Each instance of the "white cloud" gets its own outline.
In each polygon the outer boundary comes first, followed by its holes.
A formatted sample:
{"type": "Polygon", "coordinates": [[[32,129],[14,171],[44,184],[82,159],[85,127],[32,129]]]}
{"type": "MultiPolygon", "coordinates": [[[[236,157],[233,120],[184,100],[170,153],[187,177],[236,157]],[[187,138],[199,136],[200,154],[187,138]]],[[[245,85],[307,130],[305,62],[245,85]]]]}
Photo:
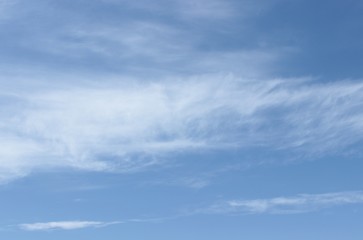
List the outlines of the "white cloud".
{"type": "Polygon", "coordinates": [[[176,28],[170,24],[141,20],[133,20],[116,26],[99,24],[91,25],[74,25],[43,37],[35,36],[36,44],[28,43],[32,48],[50,55],[75,59],[82,57],[93,57],[98,61],[111,62],[126,71],[130,71],[135,75],[147,72],[165,73],[186,72],[230,72],[239,73],[249,77],[263,76],[273,71],[272,67],[278,58],[283,57],[290,50],[284,49],[237,49],[233,51],[223,51],[219,49],[203,50],[200,46],[209,36],[198,34],[187,28],[176,28]]]}
{"type": "Polygon", "coordinates": [[[130,223],[151,223],[160,222],[181,217],[179,216],[174,216],[170,217],[148,218],[133,218],[121,221],[104,222],[96,221],[57,221],[47,222],[27,223],[16,225],[16,227],[26,231],[40,231],[63,230],[72,230],[88,228],[99,228],[106,227],[112,225],[130,223]]]}
{"type": "Polygon", "coordinates": [[[50,222],[36,223],[20,224],[19,227],[24,230],[29,231],[40,231],[59,230],[71,230],[87,228],[97,228],[122,223],[120,222],[107,222],[87,221],[61,221],[57,222],[50,222]]]}
{"type": "MultiPolygon", "coordinates": [[[[93,73],[100,71],[130,72],[134,75],[172,73],[180,72],[184,73],[230,71],[254,77],[268,74],[279,57],[286,53],[286,49],[279,47],[269,49],[256,47],[248,48],[242,46],[232,49],[218,43],[219,38],[229,38],[236,35],[236,30],[227,30],[228,22],[222,24],[219,19],[238,11],[238,16],[243,15],[234,5],[233,1],[208,0],[188,1],[159,1],[155,4],[143,1],[124,1],[102,0],[92,4],[100,4],[100,9],[106,4],[115,4],[114,8],[124,11],[127,7],[133,17],[121,13],[117,21],[96,21],[92,18],[85,18],[89,13],[87,9],[82,10],[83,14],[63,8],[67,5],[49,5],[41,3],[34,8],[29,6],[18,8],[22,10],[15,19],[26,24],[27,31],[21,31],[21,36],[10,41],[14,48],[33,52],[36,56],[43,55],[47,58],[37,57],[32,58],[33,64],[24,65],[12,66],[13,61],[8,62],[4,68],[14,68],[18,74],[19,69],[34,69],[44,65],[43,60],[48,59],[61,64],[67,71],[74,69],[72,65],[88,67],[87,71],[93,73]],[[217,27],[209,22],[200,26],[196,26],[195,22],[201,23],[205,19],[216,18],[221,25],[217,27]],[[143,14],[137,11],[143,8],[155,8],[159,10],[151,10],[145,15],[154,17],[138,17],[143,14]],[[36,20],[39,24],[32,22],[27,23],[27,19],[35,14],[40,16],[36,20]],[[55,18],[51,16],[63,14],[64,18],[55,18]],[[160,18],[158,11],[168,15],[160,18]],[[180,20],[176,20],[174,16],[179,16],[180,20]],[[46,22],[51,22],[52,27],[46,22]]],[[[251,0],[242,2],[243,8],[258,8],[251,0]]],[[[244,35],[244,28],[240,28],[237,35],[244,35]]],[[[11,20],[6,26],[12,26],[11,20]]],[[[100,16],[106,13],[99,11],[100,16]]],[[[45,69],[53,68],[52,64],[45,69]]],[[[260,3],[256,5],[265,5],[265,3],[260,3]]],[[[61,72],[58,68],[57,75],[61,72]]]]}
{"type": "Polygon", "coordinates": [[[292,214],[308,212],[335,206],[353,204],[363,204],[363,192],[359,191],[354,191],[352,192],[343,192],[320,194],[302,194],[291,197],[282,197],[267,199],[239,200],[228,201],[216,204],[202,211],[206,213],[229,214],[292,214]]]}
{"type": "Polygon", "coordinates": [[[208,75],[182,79],[171,79],[167,81],[135,81],[122,84],[105,80],[104,84],[63,86],[63,90],[40,87],[35,91],[21,92],[14,90],[11,98],[3,93],[0,102],[6,111],[1,112],[0,139],[0,180],[4,181],[40,169],[67,167],[96,171],[136,171],[160,163],[160,156],[177,152],[213,149],[242,148],[252,146],[286,150],[299,149],[309,153],[324,153],[328,151],[336,151],[362,140],[363,124],[363,85],[362,81],[319,84],[294,79],[276,80],[241,80],[232,76],[208,75]]]}
{"type": "Polygon", "coordinates": [[[100,24],[96,25],[78,25],[76,24],[69,28],[63,29],[46,38],[38,40],[43,44],[38,46],[40,51],[46,51],[53,54],[72,57],[76,58],[87,53],[96,54],[101,57],[105,57],[112,58],[112,61],[127,59],[135,60],[143,58],[141,61],[150,60],[163,62],[175,60],[185,55],[184,52],[189,51],[191,40],[186,39],[186,33],[169,25],[150,21],[144,21],[135,19],[126,21],[122,24],[117,24],[117,26],[100,24]],[[72,41],[68,41],[64,39],[77,39],[72,41]]]}

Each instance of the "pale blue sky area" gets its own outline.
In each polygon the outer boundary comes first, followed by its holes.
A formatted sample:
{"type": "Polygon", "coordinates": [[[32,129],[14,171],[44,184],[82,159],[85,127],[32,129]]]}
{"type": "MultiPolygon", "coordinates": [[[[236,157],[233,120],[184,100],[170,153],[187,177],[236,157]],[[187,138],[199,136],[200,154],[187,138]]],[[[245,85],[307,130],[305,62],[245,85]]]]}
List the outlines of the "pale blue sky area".
{"type": "Polygon", "coordinates": [[[362,160],[363,126],[363,2],[356,0],[334,1],[290,0],[158,0],[154,1],[106,0],[0,0],[0,239],[74,239],[229,240],[306,240],[360,240],[363,235],[363,164],[362,160]]]}

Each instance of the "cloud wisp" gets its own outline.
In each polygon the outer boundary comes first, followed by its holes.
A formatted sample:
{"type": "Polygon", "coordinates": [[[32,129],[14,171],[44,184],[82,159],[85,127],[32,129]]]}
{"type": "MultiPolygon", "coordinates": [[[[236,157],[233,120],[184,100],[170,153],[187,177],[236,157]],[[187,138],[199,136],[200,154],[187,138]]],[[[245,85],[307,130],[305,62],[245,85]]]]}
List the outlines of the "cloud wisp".
{"type": "Polygon", "coordinates": [[[327,208],[341,205],[362,204],[363,202],[363,192],[359,191],[353,191],[351,192],[342,192],[319,194],[300,194],[296,196],[288,197],[281,197],[266,199],[238,200],[227,201],[216,204],[206,209],[202,210],[202,212],[210,214],[296,214],[316,211],[327,208]]]}
{"type": "Polygon", "coordinates": [[[232,71],[247,76],[263,76],[276,70],[276,65],[280,58],[285,56],[287,52],[285,46],[276,46],[269,48],[257,46],[251,47],[237,47],[230,49],[223,44],[218,44],[219,40],[209,46],[211,39],[232,38],[241,35],[246,37],[250,35],[250,31],[246,30],[247,26],[229,29],[231,22],[237,22],[239,26],[244,24],[237,19],[243,16],[255,18],[262,8],[266,8],[272,1],[261,1],[257,4],[250,0],[244,0],[238,4],[234,1],[208,0],[200,0],[196,1],[184,0],[167,1],[163,0],[153,2],[147,1],[118,1],[110,0],[94,1],[90,4],[91,8],[81,8],[82,14],[68,3],[47,4],[41,1],[35,6],[23,0],[15,1],[0,1],[0,14],[2,9],[12,16],[1,25],[4,35],[4,52],[0,57],[6,64],[2,67],[7,71],[19,74],[19,70],[48,72],[50,68],[55,70],[57,76],[63,72],[75,71],[76,73],[105,74],[112,72],[137,76],[163,75],[179,73],[185,74],[204,73],[223,71],[228,72],[232,71]],[[116,11],[118,16],[112,16],[104,9],[112,9],[116,11]],[[5,33],[9,30],[17,32],[17,37],[5,33]],[[7,10],[10,2],[17,2],[11,4],[12,11],[7,10]],[[55,15],[64,15],[64,18],[54,18],[55,15]],[[20,49],[15,53],[8,49],[20,49]],[[98,9],[97,14],[90,9],[98,9]],[[27,52],[33,53],[28,56],[27,52]]]}
{"type": "Polygon", "coordinates": [[[18,228],[25,231],[42,231],[65,230],[73,230],[89,228],[103,228],[111,225],[133,223],[158,223],[175,219],[189,217],[201,214],[217,214],[240,215],[263,214],[299,214],[318,211],[323,209],[346,205],[363,204],[363,191],[351,191],[349,192],[339,192],[319,194],[301,194],[294,196],[263,199],[238,200],[234,200],[219,202],[206,208],[191,211],[169,217],[142,219],[130,219],[122,221],[105,222],[95,221],[56,221],[48,222],[26,223],[17,225],[18,228]]]}
{"type": "Polygon", "coordinates": [[[20,224],[19,227],[20,229],[28,231],[41,231],[60,230],[72,230],[88,228],[99,228],[121,223],[123,222],[107,222],[87,221],[60,221],[56,222],[48,222],[36,223],[20,224]]]}
{"type": "Polygon", "coordinates": [[[362,140],[363,126],[363,85],[362,81],[319,84],[291,79],[273,80],[242,80],[232,76],[210,75],[181,80],[147,82],[127,84],[116,84],[96,86],[70,86],[64,90],[46,88],[27,93],[23,92],[1,93],[1,104],[6,111],[1,111],[0,138],[1,146],[7,146],[0,149],[0,180],[4,181],[26,175],[33,170],[64,167],[96,171],[115,171],[128,172],[137,171],[160,163],[161,156],[185,151],[255,147],[262,147],[277,150],[290,150],[299,149],[309,153],[322,153],[342,149],[362,140]]]}
{"type": "Polygon", "coordinates": [[[25,231],[42,231],[63,230],[73,230],[89,228],[100,228],[107,227],[112,225],[132,223],[156,223],[161,222],[172,219],[178,218],[180,216],[174,216],[172,217],[150,218],[134,218],[121,221],[102,222],[100,221],[54,221],[48,222],[26,223],[17,225],[18,228],[25,231]]]}

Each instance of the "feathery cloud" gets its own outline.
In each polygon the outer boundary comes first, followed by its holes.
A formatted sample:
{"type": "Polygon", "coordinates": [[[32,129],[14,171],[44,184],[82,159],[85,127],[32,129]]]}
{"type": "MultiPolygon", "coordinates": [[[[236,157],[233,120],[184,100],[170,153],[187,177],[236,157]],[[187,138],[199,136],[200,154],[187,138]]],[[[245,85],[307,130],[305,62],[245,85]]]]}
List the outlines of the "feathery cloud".
{"type": "Polygon", "coordinates": [[[0,180],[5,181],[13,176],[23,176],[36,169],[67,167],[96,171],[136,171],[160,163],[160,157],[171,153],[197,150],[239,148],[258,146],[273,149],[299,149],[309,153],[323,153],[347,147],[362,140],[363,124],[362,126],[363,83],[359,81],[319,84],[291,79],[271,80],[242,80],[232,76],[208,75],[181,80],[141,82],[122,84],[103,84],[92,87],[83,85],[66,87],[62,90],[46,88],[27,93],[14,91],[10,97],[8,93],[1,93],[1,105],[8,110],[1,113],[2,122],[0,128],[2,147],[0,151],[0,180]]]}
{"type": "Polygon", "coordinates": [[[294,214],[315,211],[325,208],[342,205],[357,204],[363,204],[363,192],[359,191],[353,191],[351,192],[342,192],[319,194],[301,194],[291,197],[280,197],[268,199],[238,200],[228,201],[216,204],[202,211],[202,212],[215,214],[294,214]]]}
{"type": "Polygon", "coordinates": [[[24,230],[29,231],[40,231],[59,230],[71,230],[87,228],[95,228],[104,227],[115,224],[119,224],[121,222],[108,222],[88,221],[61,221],[57,222],[48,222],[38,223],[20,224],[19,227],[24,230]]]}

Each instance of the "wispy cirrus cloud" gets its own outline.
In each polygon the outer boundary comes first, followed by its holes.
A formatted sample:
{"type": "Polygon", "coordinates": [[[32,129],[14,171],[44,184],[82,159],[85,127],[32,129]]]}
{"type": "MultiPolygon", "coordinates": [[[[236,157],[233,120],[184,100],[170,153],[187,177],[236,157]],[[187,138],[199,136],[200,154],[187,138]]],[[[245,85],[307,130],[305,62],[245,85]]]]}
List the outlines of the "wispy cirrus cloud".
{"type": "Polygon", "coordinates": [[[260,76],[274,71],[276,63],[280,57],[284,57],[288,51],[283,45],[269,48],[256,46],[230,48],[220,42],[235,36],[235,29],[226,30],[229,23],[220,20],[233,16],[233,12],[238,12],[238,16],[242,15],[240,10],[253,11],[261,11],[249,9],[260,9],[266,2],[257,4],[250,1],[244,1],[238,9],[233,1],[206,0],[190,1],[160,1],[153,4],[143,1],[136,3],[129,1],[95,1],[88,3],[94,7],[82,9],[82,15],[67,3],[58,2],[53,4],[46,4],[46,1],[41,1],[35,6],[28,6],[26,1],[21,0],[16,5],[16,9],[23,9],[0,27],[4,33],[3,38],[7,40],[3,43],[4,52],[0,58],[6,63],[3,68],[10,71],[15,67],[17,73],[25,69],[29,70],[40,69],[47,64],[46,71],[54,67],[59,75],[62,71],[90,72],[99,74],[113,72],[133,74],[133,76],[184,73],[235,72],[248,76],[260,76]],[[117,17],[108,15],[110,7],[118,13],[117,17]],[[207,19],[217,19],[218,27],[207,19]],[[15,54],[7,49],[19,49],[15,54]],[[62,14],[65,18],[53,18],[62,14]],[[17,34],[5,34],[14,30],[17,34]],[[90,9],[99,9],[96,14],[90,9]],[[194,25],[195,21],[202,25],[194,25]]]}
{"type": "Polygon", "coordinates": [[[88,221],[60,221],[56,222],[48,222],[36,223],[20,224],[19,227],[20,229],[28,231],[41,231],[60,230],[72,230],[88,228],[97,228],[104,227],[116,224],[120,224],[122,222],[108,222],[88,221]]]}
{"type": "Polygon", "coordinates": [[[363,191],[351,191],[349,192],[340,192],[317,194],[300,194],[295,196],[260,199],[238,200],[222,201],[205,208],[187,212],[169,217],[137,219],[129,219],[122,221],[105,222],[95,221],[56,221],[48,222],[26,223],[17,225],[21,230],[30,231],[74,230],[88,228],[101,228],[116,224],[137,223],[151,223],[162,222],[180,218],[190,217],[191,216],[201,214],[231,214],[235,215],[266,214],[299,214],[318,211],[323,209],[346,205],[363,204],[363,191]]]}
{"type": "Polygon", "coordinates": [[[88,57],[98,63],[97,68],[101,66],[129,73],[138,76],[146,73],[161,74],[167,75],[171,73],[182,72],[194,74],[196,72],[233,72],[250,77],[257,77],[266,75],[271,72],[279,58],[284,57],[290,50],[286,48],[278,48],[264,49],[260,48],[248,49],[236,49],[232,51],[222,51],[218,49],[203,50],[201,46],[206,39],[204,35],[199,35],[187,27],[179,28],[167,24],[154,21],[137,20],[128,21],[123,24],[113,25],[106,25],[98,23],[91,25],[76,25],[53,32],[45,37],[37,36],[30,36],[27,45],[33,49],[54,58],[66,58],[73,62],[88,57]]]}
{"type": "Polygon", "coordinates": [[[69,167],[79,169],[97,171],[137,171],[160,163],[160,157],[172,153],[199,150],[256,147],[279,150],[287,149],[291,150],[299,149],[308,153],[322,153],[342,149],[362,140],[363,124],[362,126],[363,83],[359,81],[346,81],[335,83],[315,84],[305,80],[288,79],[276,80],[242,80],[232,76],[210,75],[170,81],[137,82],[125,84],[112,84],[68,86],[61,90],[45,87],[33,92],[24,92],[2,93],[2,104],[8,111],[1,112],[2,122],[0,130],[2,147],[0,152],[1,156],[0,178],[4,181],[13,177],[28,175],[32,170],[69,167]]]}
{"type": "Polygon", "coordinates": [[[149,218],[133,218],[120,221],[103,222],[99,221],[57,221],[43,222],[29,223],[19,224],[15,226],[21,230],[30,231],[41,231],[64,230],[73,230],[89,228],[100,228],[107,227],[112,225],[132,223],[155,223],[173,219],[180,217],[181,216],[175,216],[171,217],[149,218]]]}
{"type": "Polygon", "coordinates": [[[202,212],[210,214],[295,214],[316,211],[327,208],[343,205],[362,204],[363,202],[363,192],[359,191],[353,191],[351,192],[342,192],[319,194],[300,194],[296,196],[288,197],[281,197],[266,199],[236,200],[221,202],[211,206],[208,208],[201,211],[202,212]]]}

